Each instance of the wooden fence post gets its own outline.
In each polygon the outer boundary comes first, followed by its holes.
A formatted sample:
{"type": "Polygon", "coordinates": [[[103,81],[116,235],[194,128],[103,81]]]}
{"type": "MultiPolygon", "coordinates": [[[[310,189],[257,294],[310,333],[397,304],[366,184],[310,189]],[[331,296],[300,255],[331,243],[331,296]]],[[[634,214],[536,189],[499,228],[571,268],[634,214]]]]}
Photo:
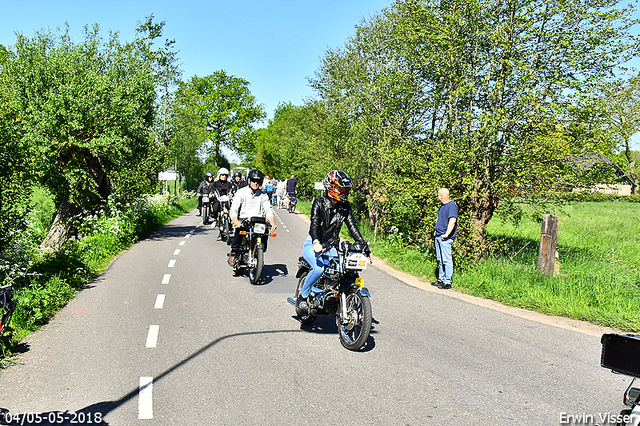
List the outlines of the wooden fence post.
{"type": "Polygon", "coordinates": [[[540,272],[545,275],[552,275],[554,272],[555,260],[555,256],[557,245],[557,239],[559,219],[558,216],[546,214],[543,217],[541,232],[541,237],[537,267],[540,272]]]}

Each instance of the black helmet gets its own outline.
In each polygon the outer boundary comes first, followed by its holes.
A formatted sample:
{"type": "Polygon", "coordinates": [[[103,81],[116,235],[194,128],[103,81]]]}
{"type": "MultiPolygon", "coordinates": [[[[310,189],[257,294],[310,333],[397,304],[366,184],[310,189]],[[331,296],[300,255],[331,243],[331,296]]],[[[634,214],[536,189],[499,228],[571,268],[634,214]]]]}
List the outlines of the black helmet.
{"type": "Polygon", "coordinates": [[[209,178],[209,177],[213,178],[214,176],[215,175],[211,172],[206,172],[205,175],[205,180],[209,178]]]}
{"type": "Polygon", "coordinates": [[[233,178],[239,177],[242,178],[242,174],[240,172],[236,172],[233,174],[233,178]]]}
{"type": "Polygon", "coordinates": [[[352,181],[344,171],[336,170],[328,172],[323,181],[323,184],[326,190],[328,196],[338,201],[347,201],[350,188],[353,187],[352,181]]]}
{"type": "Polygon", "coordinates": [[[251,180],[259,182],[260,185],[262,185],[265,176],[261,171],[257,169],[252,169],[248,174],[248,180],[252,181],[251,180]]]}

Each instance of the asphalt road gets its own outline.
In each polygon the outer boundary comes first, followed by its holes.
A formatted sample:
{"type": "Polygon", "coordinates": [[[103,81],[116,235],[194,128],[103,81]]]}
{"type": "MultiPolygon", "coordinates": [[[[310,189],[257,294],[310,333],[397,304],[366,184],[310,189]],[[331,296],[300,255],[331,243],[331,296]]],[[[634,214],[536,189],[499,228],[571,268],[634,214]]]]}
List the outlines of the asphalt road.
{"type": "Polygon", "coordinates": [[[270,238],[262,284],[253,287],[246,277],[235,277],[226,262],[227,245],[218,239],[218,230],[203,226],[193,213],[183,215],[121,255],[98,279],[86,286],[50,324],[26,339],[16,364],[0,373],[0,404],[14,415],[28,413],[26,424],[179,425],[541,425],[600,424],[600,415],[618,415],[628,379],[605,370],[599,366],[601,345],[597,333],[567,329],[493,309],[455,297],[454,291],[429,291],[411,286],[376,267],[376,262],[361,275],[372,295],[374,328],[365,352],[350,352],[340,345],[334,318],[319,318],[312,330],[301,329],[286,298],[294,293],[296,265],[309,226],[302,216],[275,209],[280,220],[277,238],[270,238]]]}

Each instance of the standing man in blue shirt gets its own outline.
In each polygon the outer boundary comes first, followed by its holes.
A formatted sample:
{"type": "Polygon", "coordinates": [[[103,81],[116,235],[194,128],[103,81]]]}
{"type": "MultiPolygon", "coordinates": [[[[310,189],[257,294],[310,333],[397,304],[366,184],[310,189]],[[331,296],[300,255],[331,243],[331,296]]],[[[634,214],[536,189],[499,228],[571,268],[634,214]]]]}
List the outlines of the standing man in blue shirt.
{"type": "Polygon", "coordinates": [[[441,188],[438,192],[438,197],[442,204],[439,209],[434,233],[436,254],[438,262],[438,281],[431,284],[442,289],[450,289],[452,284],[453,265],[452,256],[452,245],[455,240],[457,233],[458,208],[456,203],[450,199],[450,194],[448,188],[441,188]]]}

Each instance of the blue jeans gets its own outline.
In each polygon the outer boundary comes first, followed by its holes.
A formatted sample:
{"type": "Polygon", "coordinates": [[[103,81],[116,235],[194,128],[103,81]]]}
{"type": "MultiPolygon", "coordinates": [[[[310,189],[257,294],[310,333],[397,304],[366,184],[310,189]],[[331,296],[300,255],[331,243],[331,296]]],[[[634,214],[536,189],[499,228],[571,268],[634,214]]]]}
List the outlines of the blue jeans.
{"type": "Polygon", "coordinates": [[[313,244],[310,236],[308,236],[303,246],[302,253],[305,260],[310,264],[312,268],[308,273],[300,293],[301,297],[307,298],[313,286],[321,277],[324,271],[325,267],[329,262],[331,258],[330,253],[334,256],[337,256],[337,252],[335,248],[331,248],[329,252],[317,253],[313,250],[313,244]]]}
{"type": "Polygon", "coordinates": [[[438,263],[438,281],[447,284],[451,284],[452,282],[453,267],[452,252],[452,248],[453,240],[449,238],[450,239],[443,240],[442,235],[435,238],[435,246],[438,263]]]}

